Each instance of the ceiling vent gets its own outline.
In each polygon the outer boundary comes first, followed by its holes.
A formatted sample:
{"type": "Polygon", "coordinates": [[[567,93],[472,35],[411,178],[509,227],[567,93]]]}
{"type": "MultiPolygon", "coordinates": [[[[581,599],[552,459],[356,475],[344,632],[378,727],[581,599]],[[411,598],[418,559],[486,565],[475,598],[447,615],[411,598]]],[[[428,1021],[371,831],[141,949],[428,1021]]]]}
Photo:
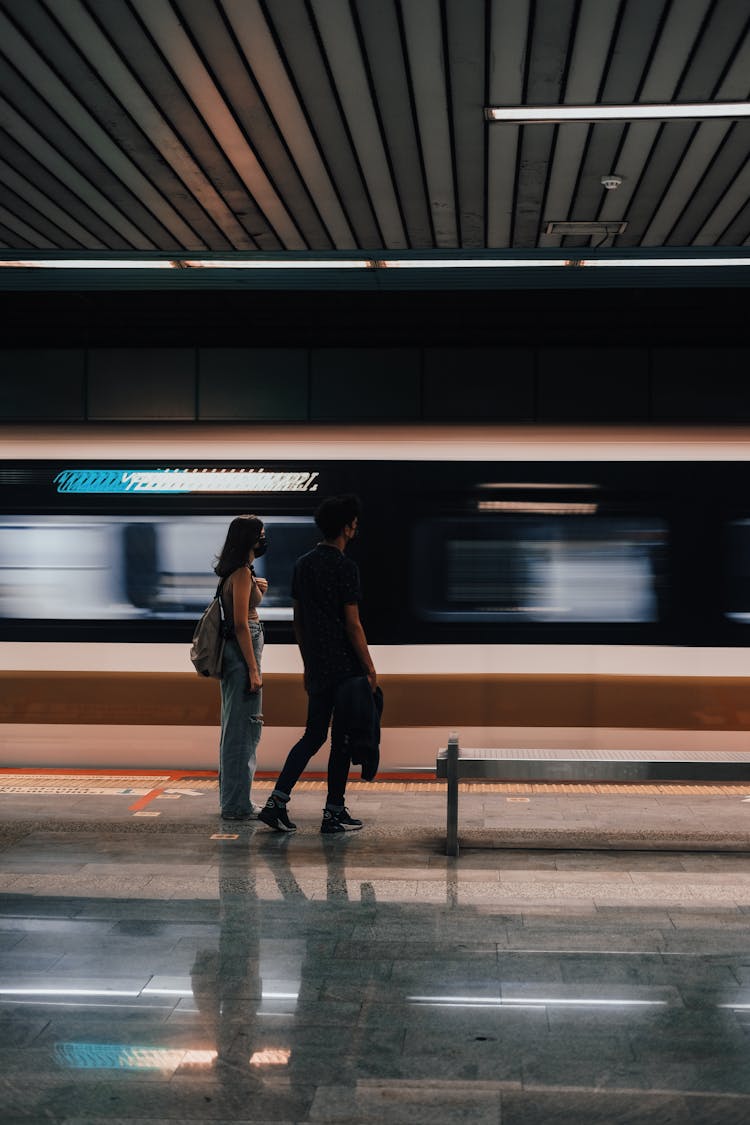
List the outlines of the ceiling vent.
{"type": "Polygon", "coordinates": [[[545,234],[550,235],[601,238],[613,237],[623,233],[628,225],[626,221],[549,221],[545,228],[545,234]]]}

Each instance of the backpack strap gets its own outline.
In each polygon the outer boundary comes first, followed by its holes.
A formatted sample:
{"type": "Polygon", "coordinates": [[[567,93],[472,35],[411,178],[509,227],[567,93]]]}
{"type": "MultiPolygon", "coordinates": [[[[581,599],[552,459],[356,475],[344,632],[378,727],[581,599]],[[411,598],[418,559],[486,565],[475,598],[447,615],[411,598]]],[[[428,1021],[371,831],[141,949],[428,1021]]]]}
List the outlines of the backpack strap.
{"type": "Polygon", "coordinates": [[[217,587],[215,596],[218,602],[220,614],[222,632],[226,637],[227,622],[225,610],[221,593],[226,577],[225,576],[220,579],[217,587]]]}

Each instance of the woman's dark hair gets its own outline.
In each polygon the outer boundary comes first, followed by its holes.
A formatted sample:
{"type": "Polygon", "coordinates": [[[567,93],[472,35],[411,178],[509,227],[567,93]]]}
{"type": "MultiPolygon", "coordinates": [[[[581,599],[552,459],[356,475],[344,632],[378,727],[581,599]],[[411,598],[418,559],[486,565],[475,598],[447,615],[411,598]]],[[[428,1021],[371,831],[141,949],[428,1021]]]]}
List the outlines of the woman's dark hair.
{"type": "Polygon", "coordinates": [[[226,577],[248,562],[250,552],[256,545],[263,531],[264,527],[262,520],[258,516],[245,514],[235,517],[230,523],[225,542],[214,568],[215,573],[220,577],[226,577]]]}
{"type": "Polygon", "coordinates": [[[361,506],[359,498],[352,494],[326,498],[314,513],[315,522],[327,540],[335,539],[345,526],[349,525],[360,516],[361,506]]]}

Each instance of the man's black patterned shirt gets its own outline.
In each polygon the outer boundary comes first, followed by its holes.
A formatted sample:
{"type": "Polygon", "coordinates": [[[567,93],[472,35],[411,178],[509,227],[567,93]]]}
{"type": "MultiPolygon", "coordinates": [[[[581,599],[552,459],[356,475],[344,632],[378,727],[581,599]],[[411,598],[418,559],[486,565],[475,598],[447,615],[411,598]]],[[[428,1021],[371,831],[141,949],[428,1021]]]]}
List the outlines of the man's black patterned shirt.
{"type": "Polygon", "coordinates": [[[296,561],[292,583],[292,596],[298,603],[298,616],[302,634],[302,648],[307,675],[308,691],[313,694],[323,691],[350,677],[363,674],[363,669],[346,634],[344,618],[344,606],[359,603],[361,596],[358,566],[337,548],[322,543],[296,561]]]}

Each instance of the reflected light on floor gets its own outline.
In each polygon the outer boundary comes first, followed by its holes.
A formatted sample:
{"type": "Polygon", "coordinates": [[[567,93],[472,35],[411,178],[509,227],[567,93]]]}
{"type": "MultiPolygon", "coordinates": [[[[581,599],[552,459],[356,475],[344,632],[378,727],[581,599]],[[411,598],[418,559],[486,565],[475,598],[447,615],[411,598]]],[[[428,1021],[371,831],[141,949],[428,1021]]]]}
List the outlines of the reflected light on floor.
{"type": "Polygon", "coordinates": [[[254,1052],[249,1061],[249,1066],[287,1065],[292,1051],[288,1048],[266,1048],[254,1052]]]}
{"type": "Polygon", "coordinates": [[[409,996],[408,1002],[427,1006],[470,1007],[515,1007],[569,1006],[576,1007],[643,1007],[666,1006],[667,1002],[663,1000],[580,998],[520,997],[489,998],[460,996],[409,996]]]}
{"type": "Polygon", "coordinates": [[[171,1071],[182,1065],[210,1067],[218,1056],[216,1050],[189,1050],[134,1046],[114,1044],[64,1043],[55,1046],[56,1062],[71,1069],[103,1069],[171,1071]]]}

